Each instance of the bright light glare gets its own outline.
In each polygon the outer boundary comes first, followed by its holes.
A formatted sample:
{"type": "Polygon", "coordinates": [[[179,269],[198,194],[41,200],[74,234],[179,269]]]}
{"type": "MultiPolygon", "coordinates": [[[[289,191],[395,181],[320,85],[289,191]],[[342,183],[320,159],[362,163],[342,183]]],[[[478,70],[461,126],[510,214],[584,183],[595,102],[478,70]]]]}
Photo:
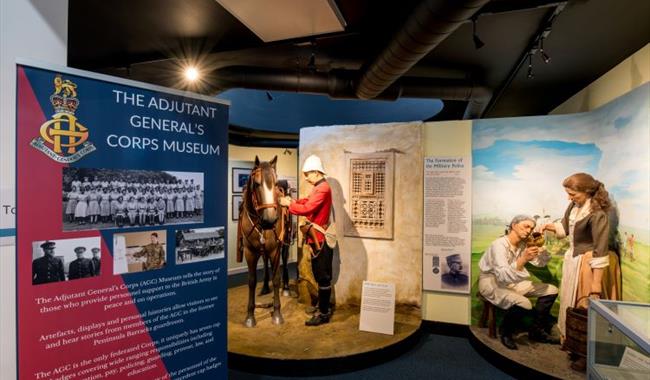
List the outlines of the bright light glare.
{"type": "Polygon", "coordinates": [[[185,77],[190,81],[194,81],[198,79],[199,75],[199,71],[194,67],[189,67],[185,69],[185,77]]]}

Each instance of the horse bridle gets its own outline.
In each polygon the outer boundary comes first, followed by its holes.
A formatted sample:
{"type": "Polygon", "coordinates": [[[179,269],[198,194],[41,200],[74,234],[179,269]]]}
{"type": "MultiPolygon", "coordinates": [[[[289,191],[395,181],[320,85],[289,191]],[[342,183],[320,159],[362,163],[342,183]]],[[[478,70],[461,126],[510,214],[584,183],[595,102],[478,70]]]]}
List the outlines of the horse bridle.
{"type": "MultiPolygon", "coordinates": [[[[257,191],[252,191],[252,196],[251,196],[253,204],[253,208],[254,208],[256,212],[269,208],[274,208],[277,212],[278,205],[277,201],[274,203],[264,203],[260,204],[257,195],[257,191]]],[[[280,196],[284,196],[284,192],[282,188],[278,187],[277,184],[274,184],[274,194],[279,193],[280,196]]],[[[251,179],[253,179],[262,169],[258,167],[251,172],[251,179]]],[[[254,179],[252,182],[254,183],[254,179]]]]}
{"type": "MultiPolygon", "coordinates": [[[[277,201],[274,203],[260,204],[258,200],[257,193],[250,185],[247,190],[252,192],[251,199],[256,214],[255,214],[257,221],[253,221],[250,211],[246,209],[244,211],[253,228],[251,230],[245,237],[247,240],[252,232],[256,231],[260,237],[259,241],[263,245],[265,244],[265,240],[263,232],[265,229],[260,221],[259,211],[269,208],[279,209],[277,201]]],[[[277,180],[274,184],[274,195],[278,194],[281,196],[285,195],[284,189],[277,185],[277,180]]],[[[258,167],[253,169],[249,180],[251,183],[255,183],[254,177],[263,169],[258,167]]],[[[282,241],[278,236],[277,231],[273,228],[274,233],[277,241],[282,241]]],[[[280,235],[284,238],[284,230],[282,227],[280,235]]]]}

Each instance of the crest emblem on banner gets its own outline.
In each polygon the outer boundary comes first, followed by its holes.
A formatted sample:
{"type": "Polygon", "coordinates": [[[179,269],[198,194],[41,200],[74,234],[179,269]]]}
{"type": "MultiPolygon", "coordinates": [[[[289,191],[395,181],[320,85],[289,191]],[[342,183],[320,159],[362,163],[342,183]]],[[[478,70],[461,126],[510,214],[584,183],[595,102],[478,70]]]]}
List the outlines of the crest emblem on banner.
{"type": "Polygon", "coordinates": [[[80,102],[77,96],[77,84],[58,75],[54,78],[54,92],[49,98],[55,112],[51,119],[42,124],[40,128],[40,136],[32,140],[30,145],[42,152],[52,159],[60,163],[72,163],[97,149],[89,140],[89,130],[79,122],[75,115],[80,102]]]}

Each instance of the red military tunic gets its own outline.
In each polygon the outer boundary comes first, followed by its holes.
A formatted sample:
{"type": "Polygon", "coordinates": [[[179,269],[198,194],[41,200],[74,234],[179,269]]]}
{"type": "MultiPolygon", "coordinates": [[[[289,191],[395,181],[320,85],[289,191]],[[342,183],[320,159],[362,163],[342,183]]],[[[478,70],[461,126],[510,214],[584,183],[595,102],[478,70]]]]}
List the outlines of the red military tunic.
{"type": "MultiPolygon", "coordinates": [[[[289,205],[289,212],[296,215],[306,216],[309,221],[319,225],[325,229],[328,227],[330,211],[332,203],[331,188],[325,179],[321,179],[313,187],[308,197],[297,200],[289,205]]],[[[316,234],[320,243],[326,239],[323,234],[317,231],[316,234]]],[[[307,243],[312,243],[310,238],[307,243]]]]}

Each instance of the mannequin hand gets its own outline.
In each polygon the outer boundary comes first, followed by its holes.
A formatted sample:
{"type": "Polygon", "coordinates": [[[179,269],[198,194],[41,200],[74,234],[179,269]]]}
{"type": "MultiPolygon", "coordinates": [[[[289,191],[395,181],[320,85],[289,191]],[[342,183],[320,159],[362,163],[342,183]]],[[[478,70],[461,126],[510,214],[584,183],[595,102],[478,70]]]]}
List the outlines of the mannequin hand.
{"type": "Polygon", "coordinates": [[[288,196],[283,197],[279,198],[279,202],[281,206],[286,207],[290,206],[291,202],[291,198],[288,196]]]}
{"type": "Polygon", "coordinates": [[[536,246],[532,246],[534,247],[529,247],[524,251],[524,255],[526,259],[526,262],[533,260],[537,257],[540,252],[540,248],[536,246]]]}

